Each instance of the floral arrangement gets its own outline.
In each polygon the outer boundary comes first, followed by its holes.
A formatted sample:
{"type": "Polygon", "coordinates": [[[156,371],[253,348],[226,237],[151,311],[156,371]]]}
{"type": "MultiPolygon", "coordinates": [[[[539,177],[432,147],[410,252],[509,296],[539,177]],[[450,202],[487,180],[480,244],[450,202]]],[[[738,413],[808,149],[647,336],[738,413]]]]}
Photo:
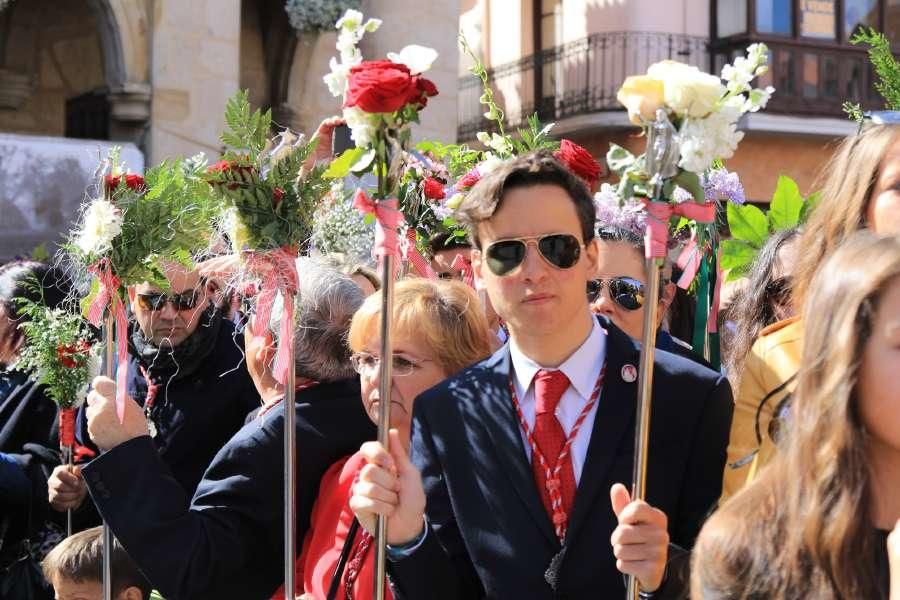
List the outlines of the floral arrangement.
{"type": "Polygon", "coordinates": [[[29,318],[19,325],[25,335],[26,342],[20,350],[17,366],[25,371],[30,372],[39,384],[46,386],[48,395],[62,409],[60,413],[60,445],[68,448],[74,444],[75,410],[86,399],[90,383],[100,372],[100,353],[89,327],[81,316],[60,308],[52,309],[42,304],[18,298],[23,313],[29,318]]]}
{"type": "MultiPolygon", "coordinates": [[[[663,197],[672,198],[676,184],[688,191],[698,203],[706,202],[699,176],[712,167],[714,161],[731,158],[744,133],[737,130],[737,122],[741,115],[764,108],[775,88],[752,88],[750,84],[754,78],[767,72],[767,47],[763,44],[753,44],[748,48],[746,57],[737,57],[733,64],[724,65],[720,78],[700,71],[695,67],[668,60],[653,64],[644,76],[628,76],[617,94],[618,101],[626,107],[631,121],[647,129],[657,118],[658,111],[663,111],[675,132],[674,145],[677,150],[674,173],[667,173],[663,197]]],[[[622,147],[612,144],[607,157],[609,166],[620,178],[619,195],[625,199],[634,196],[653,197],[645,156],[636,157],[622,147]]]]}
{"type": "Polygon", "coordinates": [[[378,181],[373,200],[365,189],[358,188],[353,204],[376,226],[374,254],[382,259],[386,256],[409,260],[421,273],[432,274],[417,248],[419,241],[416,229],[435,202],[440,201],[447,178],[437,173],[433,165],[414,158],[406,151],[410,137],[409,125],[419,122],[419,113],[438,92],[434,84],[423,76],[437,58],[437,51],[418,45],[405,46],[399,53],[388,53],[388,60],[363,61],[356,45],[365,32],[377,30],[380,20],[370,19],[363,24],[363,15],[357,11],[349,11],[338,21],[341,64],[332,58],[332,72],[324,79],[334,95],[343,97],[343,115],[356,146],[334,161],[326,173],[327,177],[342,178],[350,174],[372,173],[378,181]]]}
{"type": "Polygon", "coordinates": [[[259,252],[283,248],[292,250],[294,255],[311,237],[313,214],[320,200],[330,190],[330,183],[323,178],[325,166],[304,166],[312,156],[319,142],[315,135],[310,139],[286,129],[270,140],[268,136],[271,125],[271,111],[262,112],[258,109],[251,113],[247,90],[237,92],[226,104],[225,120],[227,128],[221,137],[228,149],[221,160],[207,168],[205,177],[217,196],[225,201],[228,208],[222,215],[222,225],[237,252],[248,250],[259,252]]]}
{"type": "Polygon", "coordinates": [[[360,0],[288,0],[285,4],[285,10],[292,26],[299,32],[308,32],[323,31],[331,28],[336,19],[348,9],[357,9],[360,4],[360,0]]]}
{"type": "Polygon", "coordinates": [[[81,222],[70,235],[67,250],[77,264],[95,270],[102,264],[123,284],[149,282],[164,289],[169,287],[161,265],[167,261],[189,264],[192,255],[206,248],[212,230],[209,223],[213,214],[208,188],[202,176],[203,166],[201,159],[167,161],[147,171],[145,175],[128,173],[118,159],[118,148],[114,148],[100,166],[96,188],[103,192],[84,206],[81,222]]]}
{"type": "MultiPolygon", "coordinates": [[[[736,126],[741,115],[763,109],[774,91],[772,87],[752,88],[754,78],[767,72],[768,48],[763,44],[752,44],[745,56],[737,57],[733,64],[725,65],[719,77],[702,72],[695,67],[669,60],[651,65],[645,75],[627,77],[616,97],[626,109],[632,122],[641,125],[647,135],[647,151],[639,157],[613,143],[607,155],[607,164],[620,177],[615,192],[621,203],[641,202],[646,212],[646,257],[656,259],[665,258],[672,232],[686,241],[677,263],[683,272],[677,284],[684,289],[694,288],[698,300],[693,341],[695,351],[702,352],[710,335],[715,337],[719,290],[722,278],[717,262],[718,242],[715,221],[720,199],[730,199],[729,208],[745,201],[737,177],[721,170],[723,160],[732,156],[743,136],[736,126]]],[[[713,343],[712,364],[718,363],[717,344],[713,343]]]]}
{"type": "Polygon", "coordinates": [[[767,212],[752,205],[742,205],[731,203],[727,205],[727,219],[732,238],[721,242],[722,252],[720,262],[722,269],[727,271],[726,281],[739,279],[747,274],[755,261],[759,251],[766,242],[771,233],[800,226],[805,222],[818,201],[819,192],[803,197],[795,180],[783,175],[779,178],[767,212]]]}

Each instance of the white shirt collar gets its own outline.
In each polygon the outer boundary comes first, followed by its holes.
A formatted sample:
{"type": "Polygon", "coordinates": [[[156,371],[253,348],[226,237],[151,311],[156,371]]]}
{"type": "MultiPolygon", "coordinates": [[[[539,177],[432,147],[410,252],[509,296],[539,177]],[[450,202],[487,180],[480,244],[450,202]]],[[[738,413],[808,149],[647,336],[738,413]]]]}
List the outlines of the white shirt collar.
{"type": "MultiPolygon", "coordinates": [[[[592,328],[588,338],[557,368],[568,377],[571,385],[582,398],[588,400],[593,392],[598,377],[605,360],[606,336],[597,319],[591,316],[592,328]]],[[[514,380],[517,391],[521,398],[526,394],[538,370],[547,368],[540,365],[526,355],[517,347],[515,340],[511,338],[509,344],[514,380]]]]}

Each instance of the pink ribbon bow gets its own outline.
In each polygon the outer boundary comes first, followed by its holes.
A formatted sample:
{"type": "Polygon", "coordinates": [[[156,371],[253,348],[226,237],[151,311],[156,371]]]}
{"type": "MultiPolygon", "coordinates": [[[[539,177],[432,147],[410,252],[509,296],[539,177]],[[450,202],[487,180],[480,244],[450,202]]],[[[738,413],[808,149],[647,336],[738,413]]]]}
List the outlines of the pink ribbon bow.
{"type": "Polygon", "coordinates": [[[429,279],[438,279],[437,275],[422,255],[418,250],[416,244],[417,236],[415,228],[409,227],[406,234],[407,243],[405,252],[407,261],[411,264],[420,275],[429,279]]]}
{"type": "Polygon", "coordinates": [[[645,258],[663,258],[667,257],[669,235],[668,226],[669,219],[674,215],[681,216],[698,222],[707,223],[713,222],[715,218],[715,203],[698,204],[690,201],[677,204],[672,204],[665,202],[656,202],[641,198],[648,216],[646,220],[647,227],[645,235],[645,258]]]}
{"type": "Polygon", "coordinates": [[[278,345],[272,374],[278,382],[284,384],[287,379],[288,369],[293,368],[290,363],[293,347],[293,318],[294,300],[298,287],[298,274],[296,268],[297,251],[289,246],[273,250],[248,253],[246,261],[249,272],[262,280],[257,296],[256,315],[253,321],[253,335],[260,336],[266,333],[275,299],[280,291],[283,299],[283,312],[280,324],[278,345]]]}
{"type": "Polygon", "coordinates": [[[472,266],[471,261],[462,254],[457,254],[451,264],[451,269],[458,270],[462,273],[464,283],[473,289],[475,288],[474,279],[474,272],[472,266]]]}
{"type": "Polygon", "coordinates": [[[398,209],[399,201],[395,198],[376,201],[368,196],[364,190],[360,188],[356,192],[353,203],[355,208],[364,214],[373,214],[376,220],[375,243],[373,250],[373,256],[379,257],[379,269],[385,256],[391,256],[395,258],[394,273],[396,277],[398,263],[402,258],[400,250],[399,236],[397,232],[400,224],[404,222],[404,217],[398,209]]]}
{"type": "MultiPolygon", "coordinates": [[[[127,351],[127,319],[124,306],[118,294],[121,283],[112,271],[111,265],[108,259],[103,259],[87,269],[99,280],[100,289],[89,308],[87,318],[96,327],[101,326],[104,314],[108,306],[115,317],[115,334],[117,346],[116,393],[116,411],[120,422],[124,421],[124,404],[127,391],[127,364],[128,360],[127,351]]],[[[114,334],[107,330],[106,336],[114,334]]]]}

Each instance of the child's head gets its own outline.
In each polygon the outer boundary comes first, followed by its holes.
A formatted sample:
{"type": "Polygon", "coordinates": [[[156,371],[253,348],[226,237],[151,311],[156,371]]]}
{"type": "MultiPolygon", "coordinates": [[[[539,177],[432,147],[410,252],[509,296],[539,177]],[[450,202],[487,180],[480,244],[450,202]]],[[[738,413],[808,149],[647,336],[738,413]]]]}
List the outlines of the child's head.
{"type": "MultiPolygon", "coordinates": [[[[54,586],[56,600],[102,600],[102,585],[103,545],[102,527],[97,527],[74,534],[61,542],[47,555],[42,564],[44,576],[54,586]]],[[[111,560],[112,580],[112,596],[117,600],[146,600],[150,595],[151,587],[120,544],[114,540],[111,560]]]]}

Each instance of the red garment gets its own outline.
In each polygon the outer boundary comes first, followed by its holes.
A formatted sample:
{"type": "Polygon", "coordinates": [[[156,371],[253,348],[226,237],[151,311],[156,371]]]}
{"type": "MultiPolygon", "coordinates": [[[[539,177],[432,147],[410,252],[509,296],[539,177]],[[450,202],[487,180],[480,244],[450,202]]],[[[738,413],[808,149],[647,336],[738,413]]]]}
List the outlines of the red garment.
{"type": "MultiPolygon", "coordinates": [[[[535,376],[534,381],[536,406],[535,421],[533,433],[534,438],[546,463],[542,464],[536,457],[532,457],[532,468],[536,484],[548,515],[555,524],[555,514],[547,484],[547,470],[553,470],[566,442],[566,436],[555,414],[556,409],[563,394],[570,384],[569,380],[563,372],[558,370],[553,371],[541,370],[535,376]]],[[[549,485],[559,484],[562,496],[562,510],[566,515],[570,514],[576,491],[576,484],[570,455],[564,459],[557,483],[550,479],[549,485]]]]}
{"type": "MultiPolygon", "coordinates": [[[[338,461],[331,466],[321,479],[319,493],[310,516],[310,526],[304,540],[302,550],[296,564],[296,580],[303,583],[303,592],[318,600],[325,599],[354,515],[349,506],[352,486],[365,462],[361,454],[357,453],[352,456],[338,461]]],[[[352,598],[369,600],[372,596],[374,572],[374,550],[370,548],[365,554],[356,579],[352,587],[352,598]]],[[[364,538],[365,529],[360,528],[357,533],[348,566],[364,538]]],[[[343,600],[347,597],[343,576],[335,600],[343,600]]],[[[272,600],[284,600],[283,589],[279,589],[272,600]]],[[[385,593],[385,599],[393,600],[389,585],[385,593]]]]}

